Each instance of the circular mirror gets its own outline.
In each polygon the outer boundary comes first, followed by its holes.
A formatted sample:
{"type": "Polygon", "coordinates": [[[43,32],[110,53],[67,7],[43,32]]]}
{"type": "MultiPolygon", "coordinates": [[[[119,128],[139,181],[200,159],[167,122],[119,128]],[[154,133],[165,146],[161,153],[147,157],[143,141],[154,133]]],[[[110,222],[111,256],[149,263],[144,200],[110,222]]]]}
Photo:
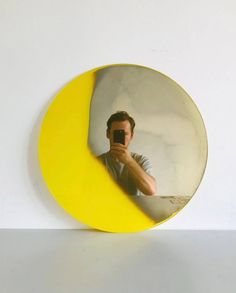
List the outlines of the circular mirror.
{"type": "Polygon", "coordinates": [[[207,159],[207,139],[205,127],[201,115],[190,96],[173,80],[161,73],[152,69],[136,65],[118,64],[97,68],[83,74],[71,81],[58,93],[48,109],[41,126],[39,145],[39,157],[42,174],[51,193],[62,207],[74,217],[80,221],[92,227],[105,231],[116,232],[132,232],[144,230],[155,226],[170,218],[183,208],[197,190],[205,170],[207,159]]]}

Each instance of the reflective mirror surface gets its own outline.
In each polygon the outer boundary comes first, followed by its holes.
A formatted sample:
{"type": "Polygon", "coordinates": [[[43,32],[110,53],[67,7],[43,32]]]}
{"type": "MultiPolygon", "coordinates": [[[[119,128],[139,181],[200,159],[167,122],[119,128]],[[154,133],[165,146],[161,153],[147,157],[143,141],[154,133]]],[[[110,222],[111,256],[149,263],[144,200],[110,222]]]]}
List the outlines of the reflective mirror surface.
{"type": "Polygon", "coordinates": [[[186,205],[198,188],[205,170],[207,159],[207,139],[205,127],[201,116],[195,104],[188,94],[173,80],[159,72],[152,69],[136,65],[125,65],[120,64],[106,66],[92,70],[74,79],[57,95],[49,108],[42,125],[39,144],[39,156],[42,172],[49,190],[59,203],[73,216],[84,223],[101,230],[115,232],[130,232],[148,229],[170,218],[186,205]]]}

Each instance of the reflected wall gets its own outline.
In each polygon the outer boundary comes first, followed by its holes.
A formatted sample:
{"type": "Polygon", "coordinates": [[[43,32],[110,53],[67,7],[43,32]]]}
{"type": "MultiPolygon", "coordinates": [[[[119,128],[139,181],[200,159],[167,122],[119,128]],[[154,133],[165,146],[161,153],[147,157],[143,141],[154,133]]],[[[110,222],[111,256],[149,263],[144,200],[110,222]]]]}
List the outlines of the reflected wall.
{"type": "Polygon", "coordinates": [[[115,112],[121,110],[125,110],[134,118],[136,123],[134,137],[130,146],[131,151],[143,154],[149,158],[153,167],[153,173],[157,181],[159,196],[192,196],[196,190],[203,175],[207,158],[207,143],[205,127],[201,116],[196,106],[190,97],[176,82],[164,75],[156,71],[144,67],[132,65],[120,66],[115,65],[101,69],[96,72],[96,81],[92,97],[90,111],[89,145],[91,149],[96,156],[108,150],[109,146],[106,136],[106,122],[110,115],[115,112]]]}

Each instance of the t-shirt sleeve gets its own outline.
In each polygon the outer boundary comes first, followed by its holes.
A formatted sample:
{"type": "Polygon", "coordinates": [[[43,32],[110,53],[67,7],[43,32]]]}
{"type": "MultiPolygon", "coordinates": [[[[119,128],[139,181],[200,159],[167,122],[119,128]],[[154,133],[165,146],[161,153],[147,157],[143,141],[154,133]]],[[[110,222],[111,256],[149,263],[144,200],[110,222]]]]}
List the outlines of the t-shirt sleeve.
{"type": "Polygon", "coordinates": [[[153,176],[153,170],[152,165],[150,161],[147,157],[143,156],[141,156],[138,163],[139,163],[139,165],[143,168],[145,172],[152,176],[153,176]]]}

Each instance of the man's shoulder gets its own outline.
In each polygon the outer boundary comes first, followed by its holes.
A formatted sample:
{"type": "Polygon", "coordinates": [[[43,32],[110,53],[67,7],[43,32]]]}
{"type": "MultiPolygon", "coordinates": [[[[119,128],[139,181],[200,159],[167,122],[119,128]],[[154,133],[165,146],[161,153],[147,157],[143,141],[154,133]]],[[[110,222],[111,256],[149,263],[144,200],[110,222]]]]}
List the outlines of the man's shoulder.
{"type": "Polygon", "coordinates": [[[109,152],[104,152],[106,153],[103,153],[97,156],[97,160],[98,159],[105,163],[106,161],[110,160],[110,156],[109,152]]]}
{"type": "Polygon", "coordinates": [[[144,155],[138,153],[132,152],[131,153],[132,158],[139,162],[149,161],[149,159],[144,155]]]}
{"type": "Polygon", "coordinates": [[[152,171],[152,165],[149,159],[145,156],[141,154],[135,153],[131,153],[131,155],[136,162],[147,172],[151,175],[152,171]]]}
{"type": "Polygon", "coordinates": [[[107,156],[107,153],[103,153],[99,155],[96,157],[100,159],[101,158],[103,158],[107,156]]]}

